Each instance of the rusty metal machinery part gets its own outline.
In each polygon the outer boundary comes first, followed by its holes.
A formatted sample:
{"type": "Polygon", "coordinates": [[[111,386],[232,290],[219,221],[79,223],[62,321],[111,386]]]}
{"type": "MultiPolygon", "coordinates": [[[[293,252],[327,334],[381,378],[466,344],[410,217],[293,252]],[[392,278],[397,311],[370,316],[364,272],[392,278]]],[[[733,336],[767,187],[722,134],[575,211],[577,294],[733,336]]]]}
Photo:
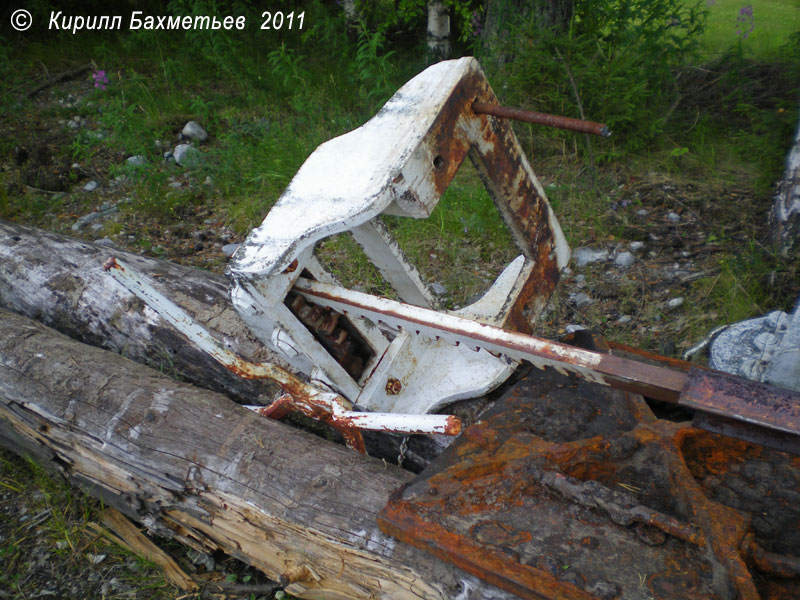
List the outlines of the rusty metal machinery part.
{"type": "Polygon", "coordinates": [[[472,110],[478,114],[485,114],[502,118],[506,118],[573,131],[593,134],[609,138],[611,132],[605,124],[563,116],[502,106],[489,103],[476,101],[472,105],[472,110]]]}
{"type": "Polygon", "coordinates": [[[522,598],[601,599],[789,600],[800,595],[800,457],[696,429],[687,422],[677,423],[656,418],[642,397],[549,371],[531,371],[407,486],[396,493],[378,517],[382,531],[426,550],[522,598]]]}

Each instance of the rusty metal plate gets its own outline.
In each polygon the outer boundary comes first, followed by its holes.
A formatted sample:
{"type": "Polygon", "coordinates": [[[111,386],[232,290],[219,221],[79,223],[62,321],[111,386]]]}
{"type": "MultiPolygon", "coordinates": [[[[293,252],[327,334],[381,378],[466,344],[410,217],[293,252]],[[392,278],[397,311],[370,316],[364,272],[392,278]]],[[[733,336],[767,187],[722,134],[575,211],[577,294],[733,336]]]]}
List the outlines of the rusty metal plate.
{"type": "Polygon", "coordinates": [[[642,397],[603,387],[549,371],[531,371],[410,484],[396,493],[378,517],[383,532],[421,548],[523,598],[580,599],[784,599],[800,597],[800,485],[800,459],[792,455],[696,429],[689,424],[657,419],[642,397]]]}

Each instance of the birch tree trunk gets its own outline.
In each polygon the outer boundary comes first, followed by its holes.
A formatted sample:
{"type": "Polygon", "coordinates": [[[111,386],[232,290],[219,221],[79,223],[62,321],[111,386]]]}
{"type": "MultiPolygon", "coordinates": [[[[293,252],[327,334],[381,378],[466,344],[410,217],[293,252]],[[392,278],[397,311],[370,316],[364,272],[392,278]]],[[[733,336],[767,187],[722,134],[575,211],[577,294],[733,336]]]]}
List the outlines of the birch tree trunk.
{"type": "Polygon", "coordinates": [[[787,257],[795,252],[800,246],[800,121],[799,121],[793,144],[787,158],[786,167],[782,178],[778,185],[777,192],[770,215],[771,237],[782,256],[787,257]]]}
{"type": "Polygon", "coordinates": [[[428,0],[427,8],[428,12],[427,29],[427,42],[432,62],[435,62],[450,58],[452,52],[450,35],[451,33],[449,9],[442,0],[428,0]]]}

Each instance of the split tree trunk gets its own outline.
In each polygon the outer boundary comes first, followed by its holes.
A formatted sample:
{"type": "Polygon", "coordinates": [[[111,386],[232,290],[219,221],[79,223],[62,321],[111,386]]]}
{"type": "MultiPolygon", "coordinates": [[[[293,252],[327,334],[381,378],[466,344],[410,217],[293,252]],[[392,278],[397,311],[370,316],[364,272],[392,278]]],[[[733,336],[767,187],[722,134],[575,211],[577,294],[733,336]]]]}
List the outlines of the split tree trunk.
{"type": "Polygon", "coordinates": [[[275,383],[243,380],[190,344],[171,326],[103,271],[102,267],[108,256],[118,256],[150,279],[154,286],[185,310],[244,359],[255,362],[282,362],[252,335],[233,309],[228,296],[226,279],[222,276],[156,259],[143,257],[114,249],[16,224],[0,221],[0,306],[40,321],[75,339],[113,351],[203,387],[223,392],[244,403],[256,405],[258,396],[270,401],[278,389],[275,383]]]}
{"type": "Polygon", "coordinates": [[[219,394],[177,382],[153,370],[106,351],[75,342],[42,325],[0,309],[0,443],[19,453],[28,453],[154,531],[206,551],[220,549],[264,571],[270,577],[283,582],[290,593],[306,598],[347,599],[507,599],[508,595],[427,554],[383,535],[376,526],[376,515],[392,492],[411,478],[404,471],[262,417],[239,406],[219,394]]]}
{"type": "Polygon", "coordinates": [[[771,236],[782,256],[787,257],[797,251],[800,246],[800,123],[799,121],[793,145],[788,155],[783,177],[779,183],[777,192],[770,216],[771,236]]]}

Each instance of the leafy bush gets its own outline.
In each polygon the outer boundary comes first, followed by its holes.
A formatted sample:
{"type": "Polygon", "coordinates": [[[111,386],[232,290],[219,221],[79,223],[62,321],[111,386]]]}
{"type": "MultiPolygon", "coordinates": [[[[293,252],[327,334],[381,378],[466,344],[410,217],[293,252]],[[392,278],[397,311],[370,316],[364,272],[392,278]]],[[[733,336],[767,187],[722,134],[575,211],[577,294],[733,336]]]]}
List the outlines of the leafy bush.
{"type": "MultiPolygon", "coordinates": [[[[606,122],[615,134],[614,142],[629,151],[645,147],[661,131],[678,93],[674,70],[695,58],[705,21],[705,11],[699,3],[692,5],[679,0],[580,0],[575,2],[573,15],[563,32],[559,26],[544,27],[535,11],[509,35],[499,37],[496,43],[476,49],[487,65],[497,88],[503,90],[503,101],[541,110],[579,117],[582,109],[586,119],[606,122]]],[[[615,153],[607,151],[601,158],[609,158],[615,153]]]]}

